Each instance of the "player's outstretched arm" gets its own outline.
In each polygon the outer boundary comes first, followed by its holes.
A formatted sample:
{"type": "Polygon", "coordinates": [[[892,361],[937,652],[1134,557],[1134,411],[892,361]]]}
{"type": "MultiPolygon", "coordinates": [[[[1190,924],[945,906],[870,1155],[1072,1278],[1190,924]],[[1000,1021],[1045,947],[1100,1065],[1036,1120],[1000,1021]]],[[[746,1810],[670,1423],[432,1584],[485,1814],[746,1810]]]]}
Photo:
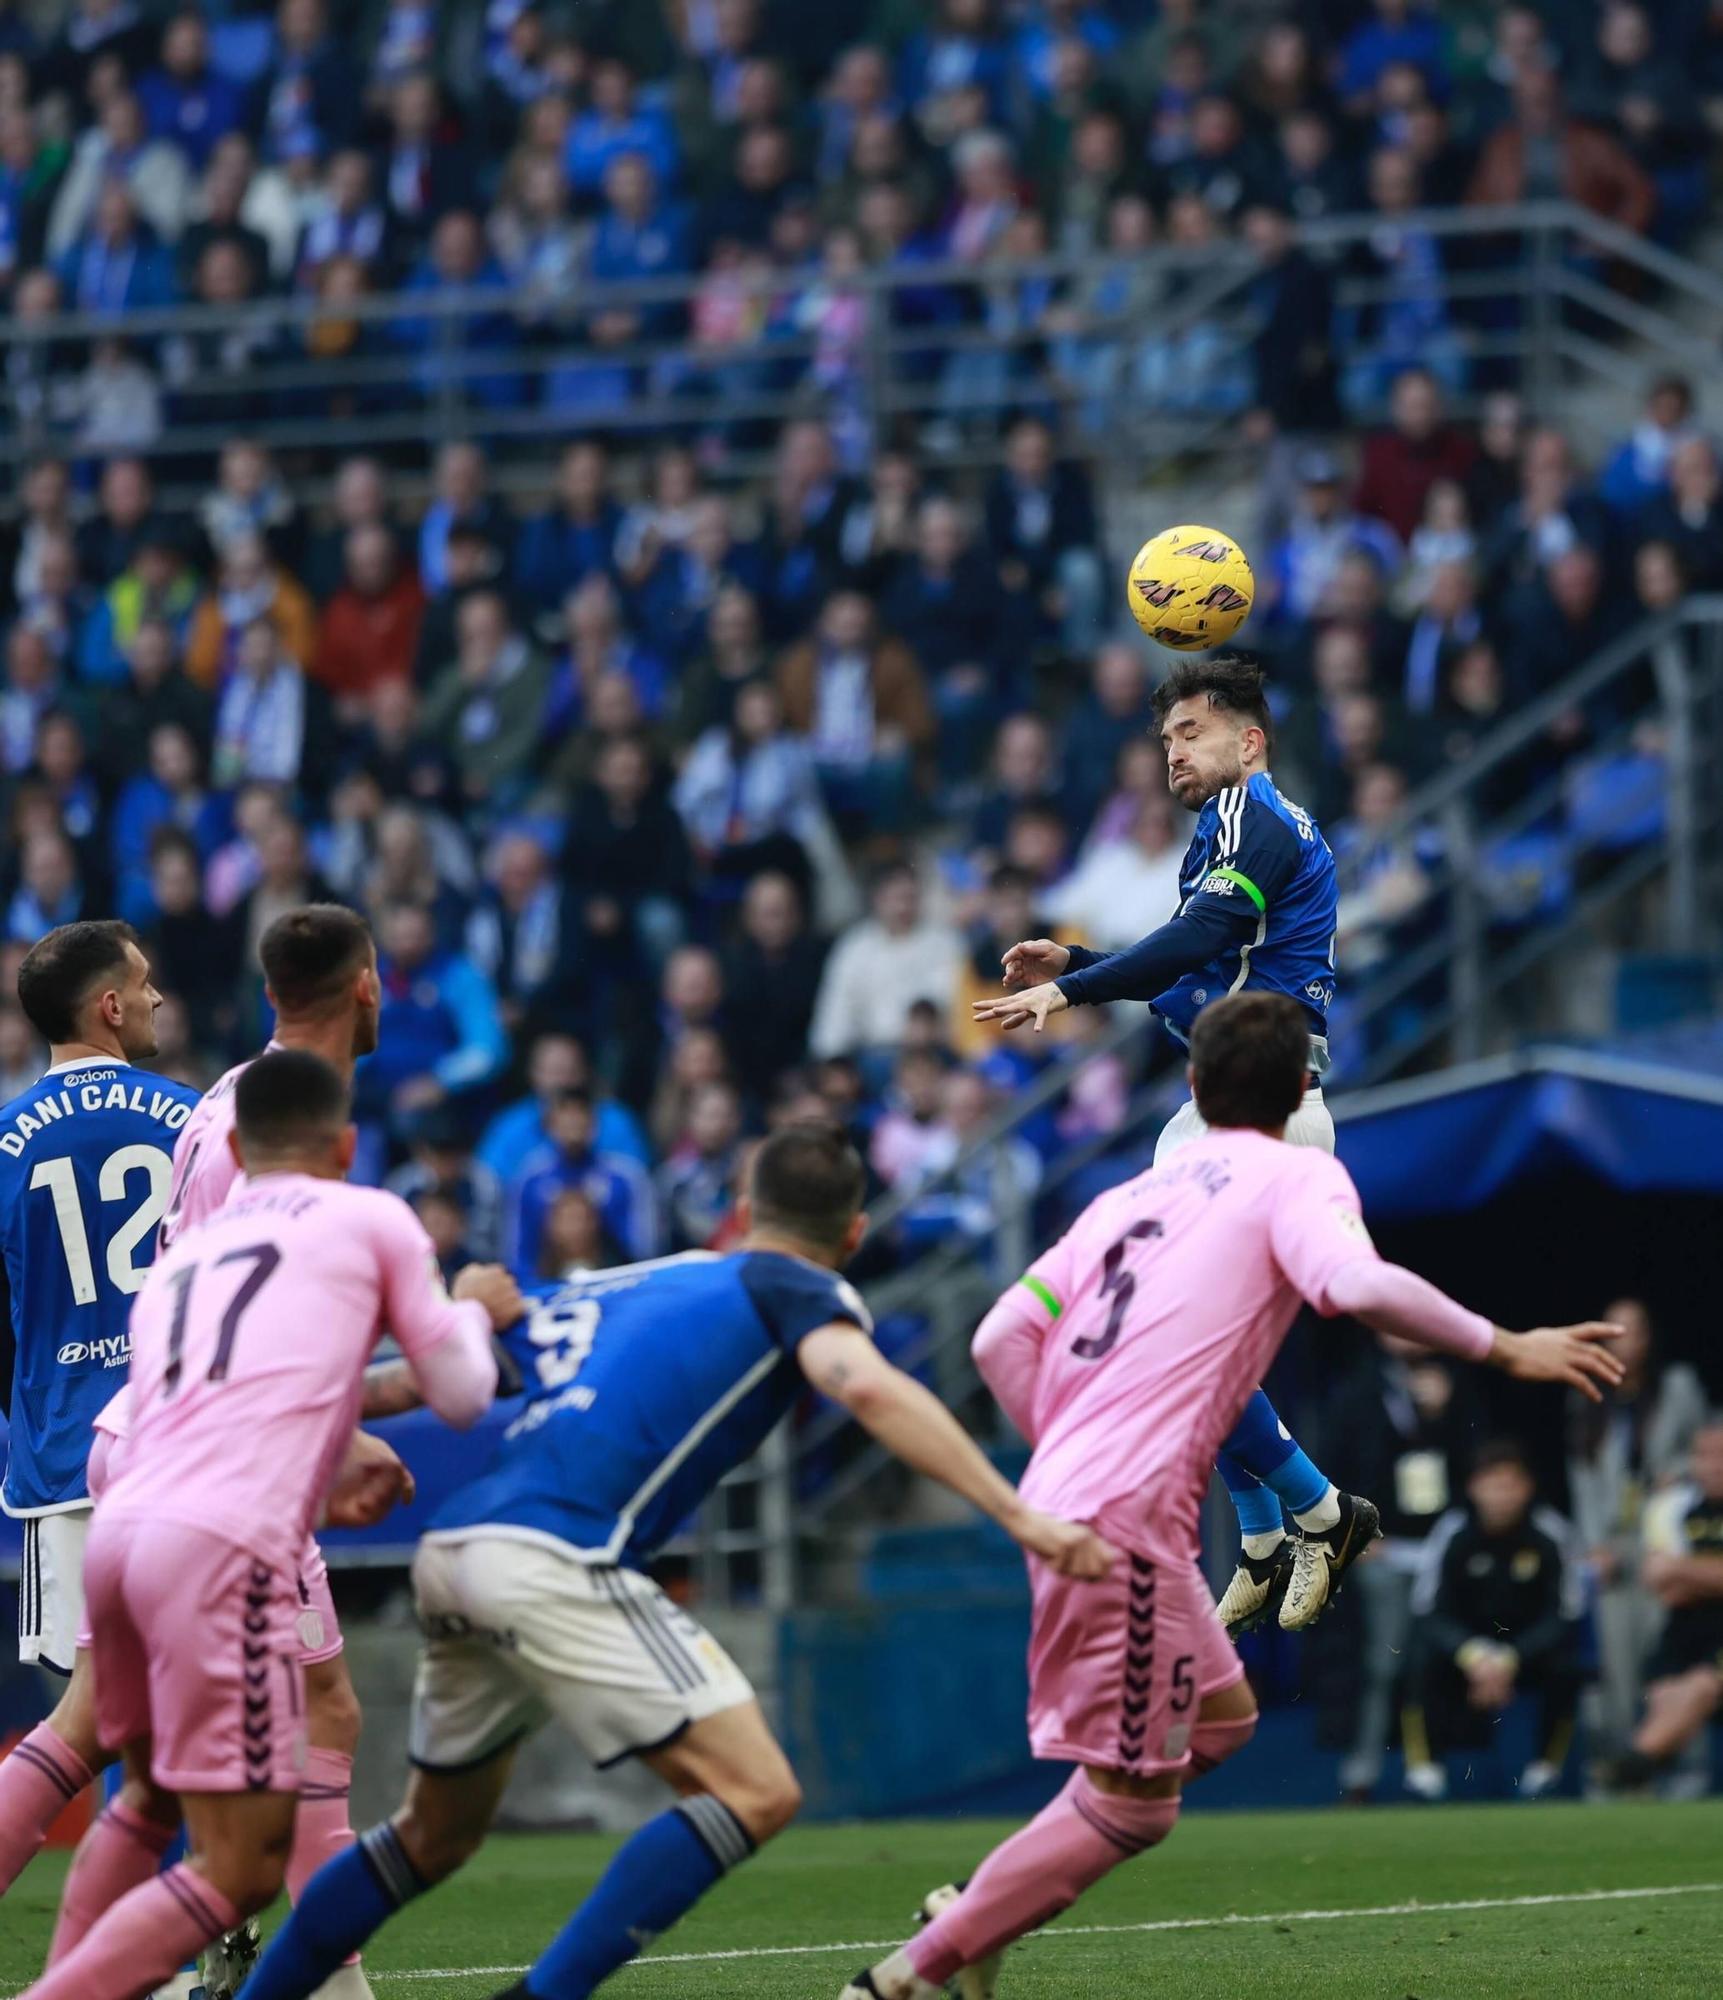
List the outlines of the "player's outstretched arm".
{"type": "Polygon", "coordinates": [[[1599,1402],[1604,1388],[1622,1380],[1623,1366],[1607,1345],[1622,1329],[1600,1321],[1514,1334],[1465,1309],[1423,1278],[1403,1268],[1369,1256],[1346,1263],[1329,1275],[1319,1304],[1328,1312],[1349,1314],[1376,1330],[1495,1367],[1519,1380],[1570,1386],[1599,1402]]]}
{"type": "Polygon", "coordinates": [[[1193,899],[1189,908],[1128,948],[1101,958],[1085,952],[1071,970],[1065,970],[1076,955],[1047,940],[1027,941],[1006,954],[1005,970],[1006,998],[974,1002],[973,1015],[977,1021],[996,1021],[1007,1030],[1033,1022],[1038,1031],[1049,1016],[1070,1006],[1103,1004],[1120,1000],[1153,1001],[1185,974],[1204,966],[1226,949],[1249,940],[1255,935],[1257,912],[1252,903],[1226,904],[1206,895],[1193,899]],[[1036,984],[1025,983],[1029,970],[1058,967],[1036,984]]]}
{"type": "Polygon", "coordinates": [[[935,1478],[1002,1525],[1020,1545],[1041,1557],[1060,1574],[1093,1580],[1108,1573],[1115,1551],[1090,1528],[1040,1513],[1026,1505],[937,1398],[882,1357],[869,1338],[853,1325],[835,1322],[806,1335],[797,1346],[798,1363],[813,1386],[845,1407],[877,1440],[912,1469],[935,1478]]]}

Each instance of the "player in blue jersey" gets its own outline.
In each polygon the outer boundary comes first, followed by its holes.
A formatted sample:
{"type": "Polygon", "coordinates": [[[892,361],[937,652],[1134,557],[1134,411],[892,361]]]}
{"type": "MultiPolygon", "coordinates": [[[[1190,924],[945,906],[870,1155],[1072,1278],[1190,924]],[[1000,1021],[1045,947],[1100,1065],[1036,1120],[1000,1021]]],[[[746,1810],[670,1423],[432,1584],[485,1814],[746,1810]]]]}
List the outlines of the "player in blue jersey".
{"type": "Polygon", "coordinates": [[[70,1678],[56,1709],[0,1765],[0,1895],[42,1845],[42,1829],[108,1760],[98,1745],[87,1656],[74,1650],[83,1612],[82,1557],[92,1509],[85,1477],[95,1418],[126,1379],[131,1301],[144,1280],[168,1198],[174,1146],[198,1098],[190,1087],[132,1066],[156,1052],[154,1017],[161,1001],[135,933],[124,923],[87,921],[60,927],[34,945],[18,971],[19,1004],[50,1048],[50,1066],[38,1083],[0,1109],[0,1254],[13,1359],[8,1458],[0,1506],[26,1523],[20,1599],[19,1657],[70,1678]]]}
{"type": "Polygon", "coordinates": [[[800,1790],[745,1677],[711,1636],[667,1599],[645,1570],[656,1551],[725,1473],[751,1454],[810,1386],[838,1401],[907,1465],[951,1487],[1066,1576],[1099,1578],[1113,1553],[1091,1530],[1028,1510],[942,1405],[874,1349],[866,1307],[837,1271],[860,1242],[864,1168],[841,1133],[806,1124],[782,1129],[763,1145],[753,1168],[740,1250],[723,1256],[700,1252],[580,1277],[543,1293],[506,1341],[526,1380],[529,1399],[488,1472],[444,1505],[416,1557],[413,1581],[426,1644],[415,1695],[411,1777],[403,1809],[316,1876],[247,1984],[249,2000],[301,2000],[403,1904],[455,1871],[481,1845],[524,1737],[549,1718],[561,1723],[600,1767],[638,1756],[678,1794],[678,1802],[626,1841],[592,1893],[514,1992],[540,2000],[582,2000],[793,1817],[800,1790]]]}
{"type": "MultiPolygon", "coordinates": [[[[976,1018],[1041,1029],[1049,1016],[1070,1006],[1146,1000],[1181,1042],[1204,1005],[1231,992],[1265,989],[1289,995],[1303,1008],[1310,1030],[1310,1075],[1304,1102],[1287,1126],[1286,1141],[1335,1151],[1334,1127],[1320,1088],[1328,1063],[1327,1016],[1334,997],[1337,888],[1333,857],[1310,815],[1280,793],[1268,772],[1273,732],[1260,668],[1244,659],[1222,656],[1176,666],[1154,694],[1172,793],[1199,818],[1180,871],[1180,907],[1170,920],[1124,951],[1105,955],[1039,938],[1015,945],[1003,961],[1008,998],[977,1003],[976,1018]]],[[[1238,1510],[1243,1547],[1219,1611],[1234,1634],[1276,1611],[1285,1629],[1301,1629],[1321,1614],[1345,1571],[1379,1533],[1379,1512],[1368,1500],[1341,1493],[1299,1448],[1260,1388],[1229,1438],[1218,1467],[1238,1510]],[[1286,1536],[1289,1514],[1299,1534],[1286,1536]]],[[[1156,1143],[1156,1163],[1206,1129],[1193,1100],[1176,1111],[1156,1143]]]]}

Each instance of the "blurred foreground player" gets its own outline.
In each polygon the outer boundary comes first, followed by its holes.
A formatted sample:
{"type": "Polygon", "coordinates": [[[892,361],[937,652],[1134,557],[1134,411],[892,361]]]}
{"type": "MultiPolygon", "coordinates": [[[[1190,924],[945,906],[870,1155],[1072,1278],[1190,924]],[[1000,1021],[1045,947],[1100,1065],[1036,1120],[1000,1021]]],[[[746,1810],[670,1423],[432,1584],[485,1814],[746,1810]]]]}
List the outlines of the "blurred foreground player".
{"type": "Polygon", "coordinates": [[[83,1623],[83,1553],[91,1516],[86,1474],[96,1416],[125,1379],[129,1315],[154,1251],[156,1230],[168,1200],[173,1149],[196,1101],[195,1090],[132,1066],[156,1053],[155,1012],[161,1001],[136,936],[125,923],[89,921],[59,927],[34,945],[18,971],[19,1004],[49,1047],[50,1066],[38,1083],[0,1111],[0,1241],[14,1358],[3,1510],[24,1520],[18,1657],[70,1678],[57,1706],[0,1765],[0,1894],[4,1894],[45,1840],[48,1827],[108,1761],[97,1741],[92,1673],[76,1642],[83,1623]]]}
{"type": "Polygon", "coordinates": [[[1003,1947],[1061,1912],[1123,1860],[1165,1840],[1177,1819],[1182,1785],[1240,1749],[1255,1729],[1256,1705],[1200,1572],[1199,1516],[1214,1452],[1304,1301],[1430,1346],[1496,1365],[1521,1379],[1571,1384],[1592,1395],[1621,1374],[1602,1323],[1512,1336],[1457,1305],[1423,1280],[1376,1257],[1349,1176],[1336,1160],[1281,1143],[1306,1091],[1307,1023],[1286,996],[1249,993],[1206,1008],[1191,1032],[1191,1085],[1207,1130],[1169,1161],[1102,1195],[985,1319],[974,1341],[977,1364],[1006,1412],[1035,1448],[1022,1485],[1026,1500],[1088,1522],[1125,1557],[1106,1582],[1081,1592],[1032,1559],[1030,1740],[1037,1756],[1079,1767],[1052,1805],[987,1858],[967,1886],[930,1897],[926,1930],[845,1988],[843,2000],[933,2000],[955,1979],[964,2000],[986,2000],[1003,1947]]]}
{"type": "Polygon", "coordinates": [[[1105,1573],[1112,1553],[1095,1533],[1026,1506],[937,1399],[878,1355],[865,1305],[837,1272],[861,1241],[864,1168],[846,1138],[823,1125],[784,1127],[759,1149],[744,1205],[742,1249],[722,1257],[703,1252],[579,1276],[545,1293],[505,1343],[527,1381],[529,1400],[488,1472],[442,1507],[414,1562],[415,1597],[427,1644],[416,1689],[410,1782],[403,1808],[319,1873],[247,1983],[251,2000],[301,2000],[401,1906],[456,1871],[482,1844],[524,1738],[548,1719],[558,1720],[600,1767],[639,1756],[679,1797],[622,1846],[592,1893],[516,1990],[537,2000],[582,2000],[793,1818],[801,1793],[745,1677],[710,1635],[668,1600],[646,1572],[653,1555],[720,1479],[754,1451],[810,1385],[838,1401],[906,1464],[946,1485],[1001,1523],[1054,1576],[1089,1580],[1105,1573]]]}
{"type": "Polygon", "coordinates": [[[342,1184],[355,1144],[345,1083],[329,1065],[304,1052],[272,1052],[249,1066],[235,1087],[236,1149],[248,1181],[213,1219],[165,1253],[145,1282],[132,1317],[131,1430],[114,1448],[85,1557],[99,1736],[124,1752],[125,1788],[78,1850],[67,1883],[47,1973],[30,1991],[42,2000],[132,2000],[280,1893],[306,1756],[297,1561],[319,1511],[341,1522],[377,1519],[399,1492],[399,1467],[347,1466],[366,1363],[385,1324],[400,1344],[432,1408],[453,1423],[472,1424],[489,1405],[497,1379],[490,1332],[519,1315],[519,1295],[505,1273],[480,1267],[464,1275],[457,1301],[443,1291],[425,1231],[398,1197],[342,1184]],[[183,1812],[190,1859],[158,1876],[157,1862],[183,1812]],[[109,1838],[116,1814],[133,1839],[109,1838]]]}
{"type": "MultiPolygon", "coordinates": [[[[1274,732],[1260,668],[1244,658],[1224,656],[1176,665],[1155,692],[1154,706],[1172,794],[1198,817],[1180,872],[1180,906],[1169,920],[1125,950],[1105,955],[1039,938],[1018,943],[1003,958],[1006,999],[976,1003],[975,1016],[1010,1029],[1032,1022],[1038,1032],[1057,1011],[1127,999],[1146,1001],[1176,1039],[1187,1043],[1203,1009],[1224,995],[1260,991],[1290,996],[1306,1019],[1307,1088],[1285,1125],[1285,1141],[1333,1155],[1336,1135],[1320,1086],[1328,1064],[1327,1021],[1334,997],[1337,878],[1332,854],[1310,814],[1279,792],[1269,772],[1274,732]]],[[[1216,1460],[1239,1517],[1242,1552],[1219,1609],[1233,1635],[1274,1614],[1284,1629],[1303,1629],[1324,1610],[1345,1571],[1379,1533],[1378,1511],[1370,1501],[1341,1493],[1297,1444],[1260,1388],[1246,1403],[1216,1460]],[[1288,1516],[1299,1533],[1288,1541],[1288,1516]]],[[[1156,1144],[1157,1166],[1206,1130],[1194,1100],[1173,1114],[1156,1144]]]]}

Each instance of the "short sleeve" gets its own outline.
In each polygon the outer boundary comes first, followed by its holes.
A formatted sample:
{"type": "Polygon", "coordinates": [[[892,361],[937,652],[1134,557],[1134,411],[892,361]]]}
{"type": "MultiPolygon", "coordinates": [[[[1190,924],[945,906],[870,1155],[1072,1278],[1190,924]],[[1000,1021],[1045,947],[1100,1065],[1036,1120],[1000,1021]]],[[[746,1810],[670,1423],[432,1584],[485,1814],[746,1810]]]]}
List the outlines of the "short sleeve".
{"type": "Polygon", "coordinates": [[[769,1337],[788,1354],[793,1354],[803,1339],[821,1327],[846,1321],[871,1336],[874,1327],[871,1315],[855,1288],[837,1272],[825,1271],[783,1254],[761,1252],[747,1255],[740,1268],[741,1280],[769,1337]]]}
{"type": "Polygon", "coordinates": [[[1378,1255],[1363,1221],[1358,1193],[1345,1168],[1332,1156],[1307,1148],[1293,1149],[1289,1170],[1282,1172],[1272,1193],[1271,1247],[1276,1264],[1296,1290],[1321,1313],[1330,1317],[1335,1310],[1328,1298],[1329,1285],[1340,1269],[1363,1260],[1376,1261],[1378,1255]]]}
{"type": "Polygon", "coordinates": [[[1210,866],[1197,890],[1198,897],[1242,901],[1263,915],[1285,893],[1301,866],[1305,844],[1298,831],[1243,787],[1231,787],[1216,796],[1218,824],[1210,866]]]}

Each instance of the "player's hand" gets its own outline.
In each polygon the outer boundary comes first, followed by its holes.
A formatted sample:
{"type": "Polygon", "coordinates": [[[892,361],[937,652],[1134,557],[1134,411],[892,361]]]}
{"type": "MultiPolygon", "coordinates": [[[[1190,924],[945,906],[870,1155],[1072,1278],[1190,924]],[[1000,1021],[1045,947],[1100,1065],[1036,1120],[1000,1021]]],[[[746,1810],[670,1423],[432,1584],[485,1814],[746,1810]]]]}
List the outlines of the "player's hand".
{"type": "Polygon", "coordinates": [[[451,1289],[451,1296],[456,1300],[476,1300],[485,1308],[492,1321],[493,1329],[500,1332],[521,1318],[525,1310],[519,1288],[513,1276],[502,1266],[493,1264],[473,1264],[466,1267],[458,1274],[451,1289]]]}
{"type": "Polygon", "coordinates": [[[1492,1359],[1507,1373],[1519,1380],[1562,1384],[1576,1389],[1595,1402],[1603,1402],[1603,1388],[1618,1385],[1625,1373],[1624,1365],[1606,1344],[1620,1337],[1625,1329],[1610,1322],[1587,1322],[1564,1327],[1538,1329],[1517,1335],[1498,1329],[1492,1359]]]}
{"type": "Polygon", "coordinates": [[[355,1432],[341,1468],[327,1498],[323,1518],[329,1527],[366,1528],[382,1520],[396,1505],[409,1505],[417,1492],[413,1475],[391,1446],[367,1432],[355,1432]]]}
{"type": "Polygon", "coordinates": [[[1108,1575],[1118,1552],[1091,1528],[1030,1509],[1011,1525],[1013,1536],[1023,1548],[1040,1557],[1060,1575],[1093,1582],[1108,1575]]]}
{"type": "Polygon", "coordinates": [[[1003,982],[1007,991],[1019,991],[1059,977],[1069,968],[1070,950],[1047,938],[1021,941],[1009,949],[1003,956],[1003,982]]]}
{"type": "Polygon", "coordinates": [[[1056,984],[1048,982],[1002,999],[973,1002],[973,1019],[977,1022],[997,1021],[1007,1032],[1032,1022],[1036,1032],[1042,1031],[1051,1015],[1066,1009],[1070,1003],[1056,984]]]}

